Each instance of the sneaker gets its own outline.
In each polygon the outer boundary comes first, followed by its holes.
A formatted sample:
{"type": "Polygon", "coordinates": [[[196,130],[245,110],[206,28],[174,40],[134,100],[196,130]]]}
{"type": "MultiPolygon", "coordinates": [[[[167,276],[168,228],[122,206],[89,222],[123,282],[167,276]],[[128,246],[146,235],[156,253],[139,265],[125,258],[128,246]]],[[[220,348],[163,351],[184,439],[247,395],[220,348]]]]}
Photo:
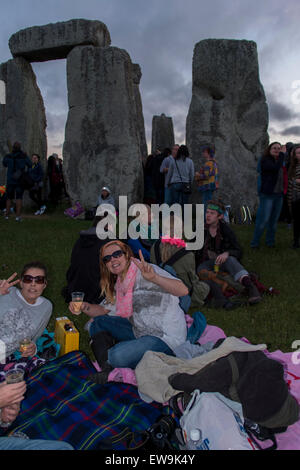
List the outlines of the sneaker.
{"type": "Polygon", "coordinates": [[[41,215],[45,212],[46,208],[46,207],[44,204],[40,209],[39,213],[40,211],[39,215],[41,215]]]}
{"type": "Polygon", "coordinates": [[[22,221],[21,217],[16,217],[15,221],[16,220],[18,222],[22,222],[22,221]]]}
{"type": "Polygon", "coordinates": [[[40,215],[40,210],[37,210],[34,214],[35,216],[40,215]]]}

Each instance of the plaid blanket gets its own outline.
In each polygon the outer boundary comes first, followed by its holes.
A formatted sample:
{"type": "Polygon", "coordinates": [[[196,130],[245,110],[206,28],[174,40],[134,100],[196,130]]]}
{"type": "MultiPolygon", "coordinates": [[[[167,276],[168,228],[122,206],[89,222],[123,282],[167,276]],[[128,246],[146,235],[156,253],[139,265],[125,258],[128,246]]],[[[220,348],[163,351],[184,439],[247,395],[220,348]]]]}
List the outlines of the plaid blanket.
{"type": "Polygon", "coordinates": [[[161,414],[170,414],[171,409],[154,402],[148,404],[141,400],[135,386],[128,384],[111,382],[104,385],[95,384],[86,380],[88,375],[95,372],[93,365],[84,353],[77,351],[73,351],[44,365],[32,373],[27,380],[27,391],[21,406],[21,411],[18,417],[7,432],[22,431],[33,439],[46,439],[63,440],[69,443],[77,450],[110,448],[116,450],[120,450],[137,447],[143,440],[140,432],[149,428],[161,414]]]}

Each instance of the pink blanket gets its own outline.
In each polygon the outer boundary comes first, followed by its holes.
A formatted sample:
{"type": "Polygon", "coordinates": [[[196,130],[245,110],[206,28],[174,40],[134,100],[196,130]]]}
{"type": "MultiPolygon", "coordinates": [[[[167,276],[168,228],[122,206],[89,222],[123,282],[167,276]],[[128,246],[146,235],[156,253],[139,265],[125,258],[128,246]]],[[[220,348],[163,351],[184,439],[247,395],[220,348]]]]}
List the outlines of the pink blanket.
{"type": "MultiPolygon", "coordinates": [[[[264,352],[271,358],[281,362],[285,365],[286,371],[286,379],[291,393],[297,400],[300,404],[300,364],[294,364],[293,361],[292,353],[284,353],[279,350],[271,353],[267,351],[264,352]]],[[[286,432],[276,435],[278,450],[300,450],[300,420],[292,426],[289,426],[286,432]]],[[[135,374],[132,369],[122,368],[114,369],[109,375],[109,381],[117,381],[131,384],[137,386],[135,374]]],[[[218,327],[211,325],[208,324],[198,343],[204,344],[210,341],[216,342],[218,339],[227,337],[223,330],[218,327]]],[[[270,441],[260,442],[262,448],[270,446],[270,441]]],[[[191,317],[186,316],[188,326],[190,326],[192,322],[191,317]]],[[[98,364],[93,363],[97,370],[100,370],[98,364]]],[[[246,338],[241,338],[246,341],[246,338]]]]}

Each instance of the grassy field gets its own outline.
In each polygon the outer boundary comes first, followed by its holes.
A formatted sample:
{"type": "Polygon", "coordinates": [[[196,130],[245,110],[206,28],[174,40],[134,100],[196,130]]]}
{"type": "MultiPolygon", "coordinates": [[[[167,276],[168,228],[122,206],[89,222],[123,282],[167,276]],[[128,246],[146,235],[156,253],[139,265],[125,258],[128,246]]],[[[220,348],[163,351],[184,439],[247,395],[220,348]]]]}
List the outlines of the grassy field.
{"type": "MultiPolygon", "coordinates": [[[[243,263],[249,271],[254,271],[258,273],[262,283],[268,287],[272,286],[280,291],[280,296],[264,296],[263,302],[255,306],[244,306],[233,311],[209,309],[202,309],[208,323],[218,326],[224,330],[227,336],[245,337],[253,343],[266,343],[270,352],[279,349],[286,352],[292,350],[291,346],[294,340],[300,340],[300,272],[299,268],[300,256],[300,250],[291,250],[292,231],[288,229],[286,224],[279,224],[276,248],[272,249],[263,246],[258,250],[251,250],[249,246],[254,226],[244,226],[232,225],[239,238],[244,249],[243,263]]],[[[54,306],[53,314],[48,329],[54,331],[55,317],[67,315],[72,318],[80,333],[80,349],[89,353],[88,336],[83,327],[88,318],[84,315],[73,317],[60,293],[62,288],[65,284],[65,276],[69,263],[72,248],[80,231],[91,226],[91,222],[80,220],[73,220],[63,215],[63,209],[61,205],[56,211],[36,217],[26,212],[22,223],[17,223],[12,216],[9,221],[0,218],[1,241],[0,246],[0,279],[6,278],[14,272],[20,273],[22,266],[26,263],[33,260],[39,260],[45,263],[49,270],[49,281],[44,295],[52,301],[54,306]]]]}

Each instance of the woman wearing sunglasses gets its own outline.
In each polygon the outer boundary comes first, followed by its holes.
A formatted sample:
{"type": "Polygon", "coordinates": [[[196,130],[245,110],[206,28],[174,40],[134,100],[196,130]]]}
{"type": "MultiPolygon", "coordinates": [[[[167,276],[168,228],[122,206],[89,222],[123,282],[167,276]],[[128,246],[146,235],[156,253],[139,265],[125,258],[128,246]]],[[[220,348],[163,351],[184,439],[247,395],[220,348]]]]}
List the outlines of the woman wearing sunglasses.
{"type": "MultiPolygon", "coordinates": [[[[101,287],[102,293],[106,298],[108,307],[83,303],[81,310],[94,320],[89,324],[89,332],[92,338],[92,349],[103,372],[92,375],[91,380],[101,383],[105,383],[109,373],[113,368],[121,367],[134,369],[146,351],[150,350],[173,355],[173,349],[185,341],[187,332],[184,314],[179,305],[179,297],[187,294],[188,290],[184,283],[159,267],[145,262],[141,251],[139,252],[140,260],[135,259],[129,246],[117,240],[106,243],[100,250],[101,287]]],[[[70,303],[70,311],[74,313],[70,303]]]]}
{"type": "Polygon", "coordinates": [[[4,371],[17,365],[18,368],[24,368],[29,371],[46,361],[35,357],[36,351],[36,340],[43,334],[44,330],[48,323],[52,312],[52,303],[41,295],[47,284],[47,271],[45,266],[39,262],[32,262],[25,265],[21,273],[21,277],[16,279],[17,273],[12,274],[7,280],[0,280],[0,334],[1,346],[5,345],[6,364],[0,364],[0,381],[4,380],[4,371]],[[20,345],[25,338],[29,339],[30,343],[20,350],[20,345]],[[15,286],[20,284],[20,290],[15,286]]]}

